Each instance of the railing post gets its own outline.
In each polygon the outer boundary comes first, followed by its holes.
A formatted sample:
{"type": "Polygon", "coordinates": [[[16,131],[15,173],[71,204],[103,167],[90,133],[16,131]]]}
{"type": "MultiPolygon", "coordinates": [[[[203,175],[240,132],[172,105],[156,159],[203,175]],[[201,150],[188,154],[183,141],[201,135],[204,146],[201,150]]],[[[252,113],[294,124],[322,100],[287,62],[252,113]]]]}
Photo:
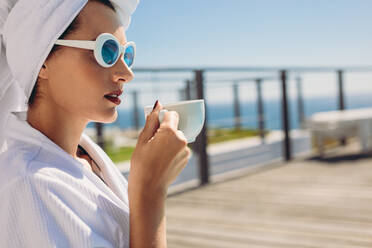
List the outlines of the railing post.
{"type": "Polygon", "coordinates": [[[286,161],[292,160],[291,159],[291,152],[290,135],[289,110],[288,106],[287,85],[287,71],[285,70],[281,70],[283,71],[280,71],[281,84],[282,88],[282,121],[284,137],[283,147],[284,157],[286,161]]]}
{"type": "Polygon", "coordinates": [[[190,80],[186,80],[186,85],[185,89],[186,93],[186,100],[191,100],[191,82],[190,80]]]}
{"type": "Polygon", "coordinates": [[[304,128],[305,121],[304,106],[303,98],[302,93],[302,81],[301,77],[298,76],[296,79],[297,91],[297,101],[299,124],[300,128],[304,128]]]}
{"type": "Polygon", "coordinates": [[[344,71],[340,70],[338,72],[337,70],[338,77],[338,81],[339,95],[338,104],[339,110],[344,110],[345,108],[344,92],[343,77],[343,72],[344,71]]]}
{"type": "Polygon", "coordinates": [[[97,143],[103,150],[105,149],[105,145],[103,133],[103,123],[97,122],[95,124],[96,129],[96,133],[97,143]]]}
{"type": "Polygon", "coordinates": [[[234,82],[233,87],[234,103],[234,107],[235,125],[235,129],[240,130],[241,128],[241,113],[240,109],[239,94],[239,87],[238,82],[234,82]]]}
{"type": "Polygon", "coordinates": [[[265,135],[265,123],[264,108],[262,94],[262,89],[261,85],[262,81],[261,79],[256,79],[257,100],[257,118],[260,135],[262,142],[264,141],[265,135]]]}
{"type": "MultiPolygon", "coordinates": [[[[338,100],[338,107],[340,111],[345,110],[344,90],[343,79],[343,72],[342,70],[338,70],[337,72],[338,76],[338,87],[339,91],[338,100]]],[[[340,141],[341,145],[346,145],[346,139],[344,138],[343,137],[340,141]]]]}
{"type": "MultiPolygon", "coordinates": [[[[201,186],[209,183],[209,164],[207,150],[207,111],[205,111],[205,122],[203,128],[201,132],[197,138],[193,148],[196,148],[196,152],[198,153],[199,157],[199,168],[200,184],[201,186]]],[[[197,94],[197,99],[204,99],[204,92],[203,71],[201,70],[195,70],[195,78],[197,94]]],[[[205,104],[206,108],[207,104],[205,104]]]]}
{"type": "Polygon", "coordinates": [[[186,98],[186,90],[181,88],[182,89],[177,90],[179,91],[179,97],[180,101],[184,101],[186,98]]]}
{"type": "Polygon", "coordinates": [[[140,129],[139,117],[138,104],[138,93],[137,91],[133,91],[132,93],[133,97],[133,115],[134,125],[137,131],[138,130],[140,129]]]}
{"type": "Polygon", "coordinates": [[[185,87],[180,89],[179,92],[181,100],[191,100],[191,92],[192,88],[191,90],[192,85],[190,84],[192,84],[191,80],[186,80],[185,83],[185,87]]]}

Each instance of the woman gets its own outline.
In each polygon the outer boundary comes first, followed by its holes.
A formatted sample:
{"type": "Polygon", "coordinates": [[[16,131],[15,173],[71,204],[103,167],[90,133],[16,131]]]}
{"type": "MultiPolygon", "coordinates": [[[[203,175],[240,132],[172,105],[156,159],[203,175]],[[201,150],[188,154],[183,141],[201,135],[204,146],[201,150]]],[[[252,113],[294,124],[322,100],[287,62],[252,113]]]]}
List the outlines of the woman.
{"type": "Polygon", "coordinates": [[[137,3],[137,0],[65,0],[61,1],[43,0],[0,0],[0,32],[1,36],[0,65],[0,152],[0,195],[2,202],[0,206],[0,247],[166,247],[165,204],[167,189],[188,162],[190,151],[182,131],[177,131],[178,117],[175,111],[166,112],[163,123],[159,123],[158,114],[162,107],[160,103],[156,102],[152,113],[148,116],[131,159],[131,169],[128,182],[107,156],[83,131],[90,121],[110,123],[117,119],[118,96],[123,92],[124,85],[132,80],[134,76],[130,68],[133,60],[135,45],[126,41],[125,32],[137,3]],[[118,48],[123,53],[116,53],[118,48]]]}

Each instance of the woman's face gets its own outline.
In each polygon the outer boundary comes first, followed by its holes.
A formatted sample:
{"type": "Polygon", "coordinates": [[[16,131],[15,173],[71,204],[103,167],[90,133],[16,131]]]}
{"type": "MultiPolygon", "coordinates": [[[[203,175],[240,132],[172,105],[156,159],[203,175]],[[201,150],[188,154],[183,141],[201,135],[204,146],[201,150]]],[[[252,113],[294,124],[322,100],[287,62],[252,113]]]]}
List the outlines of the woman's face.
{"type": "MultiPolygon", "coordinates": [[[[39,75],[44,85],[39,85],[42,91],[42,98],[63,114],[69,116],[82,117],[85,121],[112,122],[116,120],[117,116],[116,105],[103,96],[123,88],[123,84],[132,80],[134,75],[122,59],[123,54],[115,65],[109,68],[101,67],[96,61],[94,55],[93,50],[89,50],[67,47],[61,47],[61,49],[56,51],[49,59],[45,61],[45,66],[41,71],[39,75]]],[[[121,24],[119,19],[114,11],[108,7],[98,2],[93,1],[89,1],[78,16],[80,25],[77,31],[68,35],[63,39],[80,40],[95,40],[100,33],[110,33],[114,35],[122,45],[126,43],[125,31],[121,24]]]]}

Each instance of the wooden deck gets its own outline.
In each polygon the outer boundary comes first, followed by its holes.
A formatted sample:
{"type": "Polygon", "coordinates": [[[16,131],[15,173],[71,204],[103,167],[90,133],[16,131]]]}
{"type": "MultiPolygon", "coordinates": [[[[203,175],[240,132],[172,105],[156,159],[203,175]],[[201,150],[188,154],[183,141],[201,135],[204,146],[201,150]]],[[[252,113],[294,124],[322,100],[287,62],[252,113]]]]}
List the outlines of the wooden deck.
{"type": "Polygon", "coordinates": [[[305,159],[292,162],[288,164],[254,174],[211,185],[191,191],[169,197],[167,201],[167,231],[168,247],[173,248],[189,247],[206,248],[235,248],[250,247],[254,248],[273,247],[291,248],[306,247],[328,247],[347,248],[372,247],[372,156],[358,155],[358,148],[351,146],[331,152],[326,159],[305,159]]]}

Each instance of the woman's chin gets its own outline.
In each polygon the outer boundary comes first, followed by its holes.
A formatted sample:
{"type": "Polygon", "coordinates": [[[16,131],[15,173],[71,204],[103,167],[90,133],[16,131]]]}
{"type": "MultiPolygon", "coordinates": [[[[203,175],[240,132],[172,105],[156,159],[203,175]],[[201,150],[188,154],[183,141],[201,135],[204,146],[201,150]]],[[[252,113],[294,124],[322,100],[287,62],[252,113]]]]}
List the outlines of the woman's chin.
{"type": "Polygon", "coordinates": [[[106,111],[107,112],[101,115],[97,118],[95,118],[94,122],[108,123],[112,123],[116,121],[118,116],[118,111],[117,113],[116,107],[114,110],[106,111]]]}

